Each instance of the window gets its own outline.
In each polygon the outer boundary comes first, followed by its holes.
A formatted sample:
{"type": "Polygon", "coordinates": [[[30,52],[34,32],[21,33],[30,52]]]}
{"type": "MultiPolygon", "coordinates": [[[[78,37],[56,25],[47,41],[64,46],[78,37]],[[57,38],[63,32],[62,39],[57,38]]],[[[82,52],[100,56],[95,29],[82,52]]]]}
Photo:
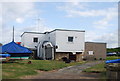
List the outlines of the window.
{"type": "Polygon", "coordinates": [[[38,42],[38,38],[33,38],[33,42],[38,42]]]}
{"type": "Polygon", "coordinates": [[[90,55],[93,55],[95,53],[92,51],[88,51],[89,56],[90,55]]]}
{"type": "Polygon", "coordinates": [[[73,42],[73,37],[68,37],[68,42],[73,42]]]}

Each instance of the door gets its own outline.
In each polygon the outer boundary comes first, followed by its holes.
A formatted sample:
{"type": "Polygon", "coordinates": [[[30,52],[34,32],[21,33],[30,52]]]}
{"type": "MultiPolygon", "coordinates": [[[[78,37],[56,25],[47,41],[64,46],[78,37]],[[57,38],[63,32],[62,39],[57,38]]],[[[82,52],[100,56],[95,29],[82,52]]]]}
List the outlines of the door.
{"type": "Polygon", "coordinates": [[[49,47],[45,48],[45,59],[48,60],[52,60],[52,47],[49,47]]]}
{"type": "Polygon", "coordinates": [[[71,52],[69,55],[69,59],[72,60],[76,61],[76,53],[74,56],[71,52]]]}

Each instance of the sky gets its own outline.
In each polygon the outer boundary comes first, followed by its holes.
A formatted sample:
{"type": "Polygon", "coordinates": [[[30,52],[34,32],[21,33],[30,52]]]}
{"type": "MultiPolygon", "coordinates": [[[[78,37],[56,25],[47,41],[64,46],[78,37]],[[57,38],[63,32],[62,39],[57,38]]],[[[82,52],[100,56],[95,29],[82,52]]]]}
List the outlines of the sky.
{"type": "Polygon", "coordinates": [[[21,37],[20,37],[23,32],[41,32],[50,31],[56,29],[60,29],[79,30],[85,30],[85,41],[94,42],[100,42],[107,43],[107,47],[111,48],[116,47],[118,47],[118,2],[71,2],[39,2],[35,1],[37,2],[2,2],[0,5],[0,16],[1,14],[0,21],[1,25],[0,23],[1,31],[0,29],[1,37],[0,42],[4,44],[8,43],[12,41],[12,30],[14,25],[15,31],[15,41],[17,42],[21,41],[21,37]]]}

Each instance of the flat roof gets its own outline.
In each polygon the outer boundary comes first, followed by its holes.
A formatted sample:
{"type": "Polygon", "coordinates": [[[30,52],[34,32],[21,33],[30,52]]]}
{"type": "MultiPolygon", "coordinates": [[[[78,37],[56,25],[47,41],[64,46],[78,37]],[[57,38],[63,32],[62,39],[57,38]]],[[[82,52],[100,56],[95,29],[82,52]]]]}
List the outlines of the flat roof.
{"type": "Polygon", "coordinates": [[[27,33],[36,34],[45,34],[45,33],[33,32],[24,32],[21,36],[22,38],[23,34],[27,33]]]}
{"type": "Polygon", "coordinates": [[[74,30],[62,29],[56,29],[52,31],[49,32],[60,31],[71,31],[82,32],[86,32],[83,30],[74,30]]]}
{"type": "Polygon", "coordinates": [[[103,44],[107,44],[104,42],[84,42],[87,43],[92,43],[103,44]]]}
{"type": "Polygon", "coordinates": [[[38,32],[25,32],[20,36],[22,37],[24,33],[28,33],[39,34],[43,34],[50,33],[56,31],[69,31],[82,32],[86,32],[83,30],[74,30],[62,29],[57,29],[53,30],[49,32],[40,33],[38,32]]]}

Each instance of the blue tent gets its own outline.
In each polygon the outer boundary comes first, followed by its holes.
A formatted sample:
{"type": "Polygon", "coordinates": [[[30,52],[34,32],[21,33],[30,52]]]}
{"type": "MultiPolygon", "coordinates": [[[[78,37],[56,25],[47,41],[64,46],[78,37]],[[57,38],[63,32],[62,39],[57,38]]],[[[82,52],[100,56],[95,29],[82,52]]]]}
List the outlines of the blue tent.
{"type": "Polygon", "coordinates": [[[31,53],[33,52],[28,49],[15,43],[13,40],[12,42],[11,42],[0,47],[1,51],[1,53],[17,53],[15,54],[20,53],[18,54],[25,53],[23,54],[27,53],[31,53]]]}

